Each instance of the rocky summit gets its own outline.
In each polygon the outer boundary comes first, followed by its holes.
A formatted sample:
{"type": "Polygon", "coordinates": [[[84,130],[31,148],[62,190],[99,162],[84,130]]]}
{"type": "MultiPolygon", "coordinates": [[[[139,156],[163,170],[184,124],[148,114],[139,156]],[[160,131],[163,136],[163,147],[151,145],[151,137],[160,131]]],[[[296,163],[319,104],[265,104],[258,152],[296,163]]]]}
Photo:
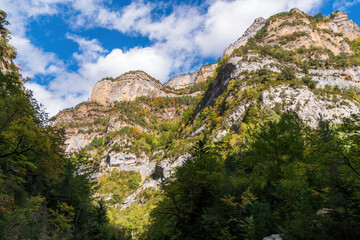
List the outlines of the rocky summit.
{"type": "Polygon", "coordinates": [[[352,41],[360,37],[360,27],[350,19],[349,19],[347,14],[338,11],[323,19],[309,18],[308,15],[296,8],[287,13],[282,13],[275,15],[268,19],[260,18],[256,19],[252,25],[247,30],[242,37],[228,47],[224,52],[223,56],[230,55],[233,51],[233,50],[245,45],[249,39],[253,37],[257,39],[257,43],[262,46],[271,45],[280,45],[287,50],[293,50],[300,47],[317,47],[331,50],[333,54],[337,55],[341,53],[352,53],[351,47],[348,41],[352,41]]]}
{"type": "Polygon", "coordinates": [[[104,105],[122,101],[131,101],[141,96],[159,97],[162,96],[174,96],[169,93],[165,92],[165,90],[160,82],[149,75],[143,71],[130,71],[114,79],[110,78],[105,78],[98,82],[97,82],[92,91],[91,96],[91,101],[99,103],[104,105]]]}

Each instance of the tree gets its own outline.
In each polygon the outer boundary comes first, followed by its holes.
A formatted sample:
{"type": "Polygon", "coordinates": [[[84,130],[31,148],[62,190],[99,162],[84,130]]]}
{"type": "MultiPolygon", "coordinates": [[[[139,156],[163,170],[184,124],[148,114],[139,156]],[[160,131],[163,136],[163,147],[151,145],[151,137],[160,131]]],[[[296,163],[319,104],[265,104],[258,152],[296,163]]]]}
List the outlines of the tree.
{"type": "Polygon", "coordinates": [[[214,198],[218,190],[222,175],[223,162],[221,161],[221,157],[210,149],[204,151],[195,153],[195,156],[191,159],[187,160],[184,166],[178,168],[174,176],[175,180],[164,184],[162,188],[164,193],[164,197],[155,210],[151,213],[152,219],[152,224],[149,231],[149,239],[182,239],[186,238],[199,239],[209,237],[201,224],[201,217],[205,214],[204,209],[214,198]]]}

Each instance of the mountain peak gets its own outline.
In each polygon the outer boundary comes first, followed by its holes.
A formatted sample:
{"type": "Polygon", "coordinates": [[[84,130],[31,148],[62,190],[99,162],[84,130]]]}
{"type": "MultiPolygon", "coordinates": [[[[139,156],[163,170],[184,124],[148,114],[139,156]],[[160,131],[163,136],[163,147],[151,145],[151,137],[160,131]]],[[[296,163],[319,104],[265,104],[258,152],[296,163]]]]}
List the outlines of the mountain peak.
{"type": "Polygon", "coordinates": [[[347,14],[337,11],[333,13],[328,17],[324,17],[320,14],[315,17],[306,14],[297,8],[293,8],[289,12],[285,12],[274,15],[267,19],[260,18],[255,20],[253,24],[249,27],[242,37],[228,47],[224,52],[224,56],[229,55],[237,48],[245,45],[252,37],[258,45],[263,46],[270,45],[272,46],[277,45],[286,50],[294,50],[302,47],[309,48],[314,47],[324,49],[328,49],[335,55],[342,53],[353,53],[349,42],[354,40],[360,37],[360,27],[349,18],[347,14]]]}
{"type": "Polygon", "coordinates": [[[143,70],[133,70],[135,71],[130,71],[123,74],[117,77],[115,80],[119,81],[128,80],[140,80],[138,79],[149,81],[161,87],[163,85],[158,80],[154,78],[143,70]]]}
{"type": "Polygon", "coordinates": [[[135,98],[142,96],[148,96],[152,97],[165,96],[170,95],[164,91],[161,83],[157,80],[145,72],[141,70],[137,70],[135,71],[130,71],[123,74],[116,78],[105,78],[95,84],[91,94],[91,101],[99,103],[105,105],[115,103],[113,102],[130,101],[135,100],[135,98]]]}
{"type": "Polygon", "coordinates": [[[303,14],[305,13],[298,8],[293,8],[289,11],[293,13],[303,14]]]}

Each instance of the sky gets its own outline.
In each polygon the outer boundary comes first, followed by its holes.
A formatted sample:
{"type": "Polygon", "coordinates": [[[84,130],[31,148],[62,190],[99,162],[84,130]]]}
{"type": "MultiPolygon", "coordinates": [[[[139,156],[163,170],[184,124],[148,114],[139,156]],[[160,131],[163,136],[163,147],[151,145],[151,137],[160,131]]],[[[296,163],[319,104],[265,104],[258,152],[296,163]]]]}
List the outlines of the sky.
{"type": "Polygon", "coordinates": [[[238,39],[257,17],[266,17],[296,7],[311,15],[321,12],[326,16],[336,10],[347,13],[356,23],[360,24],[360,0],[237,0],[205,0],[139,1],[123,0],[0,0],[0,9],[7,12],[11,37],[10,44],[17,48],[17,57],[15,61],[21,68],[21,74],[32,79],[24,85],[33,92],[35,98],[42,104],[51,117],[64,108],[72,107],[81,102],[88,100],[92,89],[96,82],[105,77],[116,77],[130,70],[143,70],[163,83],[179,74],[196,71],[203,65],[216,62],[226,47],[238,39]]]}

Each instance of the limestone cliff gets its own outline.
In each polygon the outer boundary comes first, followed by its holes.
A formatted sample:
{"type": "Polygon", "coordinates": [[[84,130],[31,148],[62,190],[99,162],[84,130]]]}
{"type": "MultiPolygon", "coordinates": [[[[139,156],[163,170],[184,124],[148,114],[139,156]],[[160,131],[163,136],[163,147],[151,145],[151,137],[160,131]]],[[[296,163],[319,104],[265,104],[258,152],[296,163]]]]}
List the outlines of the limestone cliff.
{"type": "Polygon", "coordinates": [[[143,71],[130,71],[114,79],[108,78],[102,79],[101,81],[97,82],[91,93],[91,101],[99,103],[105,105],[110,104],[116,102],[127,101],[131,101],[139,97],[143,96],[158,97],[171,96],[175,96],[175,94],[166,91],[160,82],[149,75],[143,71]]]}

